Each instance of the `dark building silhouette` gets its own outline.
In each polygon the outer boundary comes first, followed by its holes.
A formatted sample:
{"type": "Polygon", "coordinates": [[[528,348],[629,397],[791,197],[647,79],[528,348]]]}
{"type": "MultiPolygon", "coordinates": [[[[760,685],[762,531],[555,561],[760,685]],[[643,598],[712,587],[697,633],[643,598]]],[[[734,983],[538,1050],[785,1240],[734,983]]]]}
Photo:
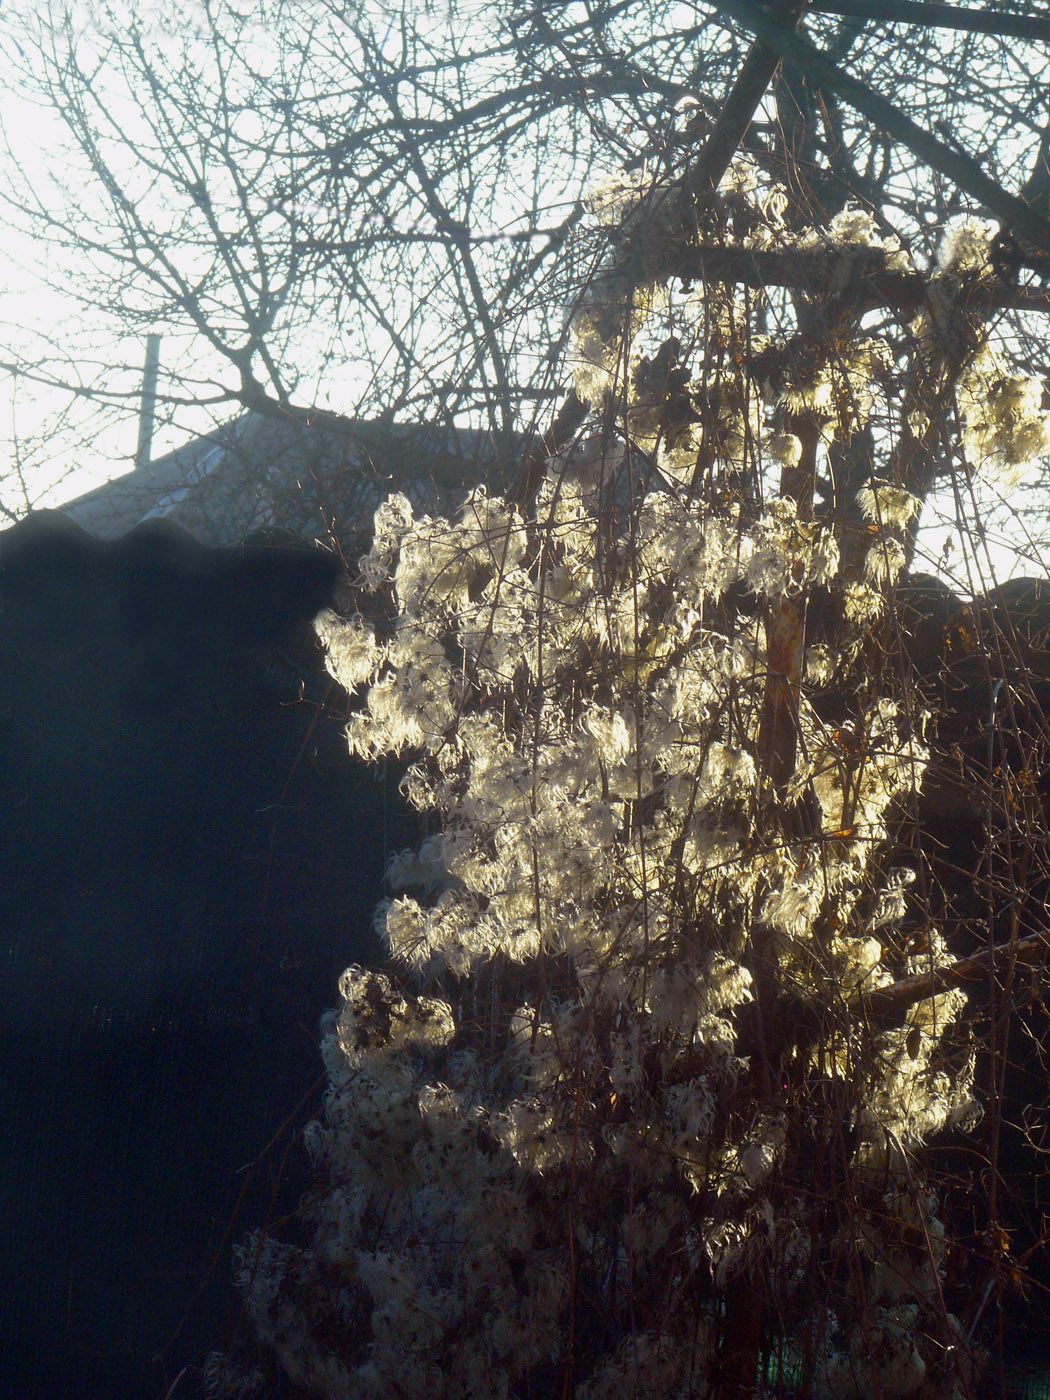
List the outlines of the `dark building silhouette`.
{"type": "Polygon", "coordinates": [[[401,775],[351,762],[342,733],[349,701],[325,673],[311,619],[343,591],[370,536],[373,511],[391,491],[405,491],[419,512],[450,512],[479,479],[496,492],[513,480],[522,447],[477,430],[349,420],[313,424],[248,412],[150,461],[144,432],[135,469],[52,511],[38,511],[0,534],[0,1244],[6,1277],[0,1295],[0,1394],[66,1400],[184,1399],[201,1391],[200,1364],[209,1348],[229,1349],[238,1335],[238,1300],[231,1283],[235,1243],[297,1205],[306,1177],[299,1130],[318,1111],[324,1086],[317,1025],[347,964],[380,956],[371,924],[387,856],[418,838],[396,789],[401,775]]]}
{"type": "Polygon", "coordinates": [[[227,1347],[238,1330],[230,1251],[248,1231],[295,1207],[304,1180],[299,1129],[317,1111],[323,1086],[317,1026],[344,966],[379,955],[371,925],[386,857],[413,838],[396,793],[397,779],[351,762],[342,733],[347,699],[327,678],[311,620],[333,597],[343,570],[333,553],[271,540],[232,548],[207,548],[179,527],[154,517],[116,540],[100,541],[57,513],[39,512],[0,535],[0,1226],[5,1276],[0,1305],[0,1395],[76,1400],[119,1400],[200,1394],[199,1364],[210,1347],[227,1347]]]}

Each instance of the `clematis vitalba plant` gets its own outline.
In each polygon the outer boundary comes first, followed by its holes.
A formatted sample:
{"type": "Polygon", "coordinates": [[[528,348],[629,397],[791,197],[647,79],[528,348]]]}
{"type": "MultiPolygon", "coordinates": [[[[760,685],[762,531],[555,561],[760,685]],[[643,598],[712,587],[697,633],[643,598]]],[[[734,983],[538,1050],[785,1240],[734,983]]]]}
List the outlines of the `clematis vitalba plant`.
{"type": "Polygon", "coordinates": [[[949,453],[967,458],[974,472],[1013,471],[1048,443],[1038,396],[993,350],[970,293],[990,274],[988,229],[969,223],[947,237],[939,265],[922,272],[882,222],[854,208],[817,227],[787,226],[782,193],[749,159],[736,157],[715,195],[631,176],[595,194],[591,232],[605,259],[574,312],[571,356],[580,427],[547,455],[534,490],[508,501],[475,487],[454,519],[417,518],[404,495],[382,505],[360,574],[363,615],[323,623],[331,673],[360,700],[346,732],[355,755],[410,757],[404,791],[433,833],[390,865],[391,896],[376,914],[389,965],[347,969],[322,1043],[329,1084],[325,1116],[307,1135],[319,1187],[308,1208],[310,1247],[259,1240],[244,1251],[244,1290],[253,1318],[294,1382],[323,1397],[711,1397],[743,1393],[963,1397],[977,1363],[945,1285],[948,1233],[917,1151],[930,1136],[975,1115],[970,1050],[956,1028],[966,995],[937,975],[953,961],[943,930],[916,914],[915,867],[898,853],[897,828],[925,783],[930,712],[907,671],[894,619],[895,592],[914,554],[918,518],[949,453]],[[861,269],[922,281],[922,307],[876,326],[861,269]],[[731,270],[772,251],[792,273],[791,286],[741,284],[731,270]]]}

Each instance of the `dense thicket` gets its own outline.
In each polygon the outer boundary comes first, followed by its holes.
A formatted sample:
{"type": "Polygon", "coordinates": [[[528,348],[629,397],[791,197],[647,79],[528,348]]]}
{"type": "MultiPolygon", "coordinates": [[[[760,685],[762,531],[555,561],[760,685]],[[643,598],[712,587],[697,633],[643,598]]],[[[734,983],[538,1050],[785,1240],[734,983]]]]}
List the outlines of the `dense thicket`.
{"type": "Polygon", "coordinates": [[[383,911],[389,969],[347,972],[324,1050],[331,1080],[325,1121],[307,1137],[319,1171],[312,1249],[261,1241],[245,1259],[243,1283],[251,1312],[290,1376],[310,1394],[621,1395],[968,1395],[996,1384],[989,1347],[1012,1288],[1043,1245],[1037,1210],[1025,1209],[1023,1138],[1004,1129],[1004,1065],[1038,1052],[1008,1029],[1044,944],[1046,824],[1037,657],[1044,621],[1038,584],[961,602],[938,580],[909,574],[921,505],[954,460],[999,481],[1046,451],[1050,432],[1039,389],[990,342],[988,312],[1003,288],[995,230],[972,220],[947,228],[932,268],[916,267],[897,236],[860,209],[799,227],[784,189],[747,155],[732,156],[715,190],[682,176],[617,178],[591,196],[608,252],[572,319],[573,432],[531,465],[515,503],[474,491],[455,521],[416,519],[403,496],[380,510],[360,586],[390,600],[394,626],[376,635],[360,616],[328,632],[332,671],[368,700],[347,731],[355,754],[418,753],[404,786],[412,804],[439,817],[442,831],[391,871],[403,891],[383,911]],[[981,1116],[965,987],[980,982],[990,1009],[980,1048],[994,1132],[966,1140],[981,1116]],[[959,1216],[956,1159],[923,1155],[930,1140],[968,1142],[972,1220],[959,1216]],[[896,319],[867,323],[887,287],[897,289],[896,319]]]}
{"type": "MultiPolygon", "coordinates": [[[[411,757],[405,794],[440,830],[390,869],[396,893],[380,914],[388,965],[345,973],[324,1049],[330,1084],[325,1119],[307,1135],[318,1178],[297,1244],[267,1231],[242,1252],[245,1302],[285,1381],[311,1395],[646,1395],[967,1396],[1007,1385],[998,1364],[1017,1350],[998,1328],[1043,1247],[1038,1171],[1046,846],[1042,584],[1003,586],[1000,574],[1040,555],[1016,508],[1025,481],[1042,482],[1050,437],[1041,384],[1049,231],[1043,17],[901,4],[765,8],[730,0],[696,12],[645,4],[409,13],[277,5],[262,49],[238,42],[265,14],[208,11],[171,64],[137,30],[80,36],[52,24],[35,58],[103,189],[105,218],[91,234],[51,221],[61,242],[91,250],[123,316],[191,327],[217,402],[338,423],[361,411],[490,421],[505,436],[540,415],[516,490],[497,498],[479,485],[453,520],[418,519],[399,495],[381,508],[359,583],[359,615],[325,623],[331,670],[364,701],[347,730],[355,755],[411,757]],[[150,132],[129,142],[107,124],[90,59],[136,92],[150,132]],[[345,379],[352,354],[373,355],[359,389],[345,379]]],[[[269,1382],[233,1358],[212,1359],[212,1387],[245,1394],[269,1382]]]]}

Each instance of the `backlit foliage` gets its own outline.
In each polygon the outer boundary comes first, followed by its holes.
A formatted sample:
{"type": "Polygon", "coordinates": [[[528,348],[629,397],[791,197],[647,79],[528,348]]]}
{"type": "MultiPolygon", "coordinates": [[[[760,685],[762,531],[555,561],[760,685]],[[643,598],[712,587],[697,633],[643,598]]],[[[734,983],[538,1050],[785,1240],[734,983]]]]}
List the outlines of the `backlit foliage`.
{"type": "Polygon", "coordinates": [[[736,159],[715,198],[633,176],[596,193],[592,237],[607,240],[606,260],[574,317],[575,386],[593,412],[523,506],[474,490],[455,520],[416,518],[403,496],[382,506],[360,578],[387,627],[329,617],[323,628],[333,674],[364,701],[347,728],[356,755],[411,755],[405,794],[434,824],[429,839],[391,864],[391,897],[376,915],[391,956],[385,971],[347,970],[323,1043],[330,1084],[325,1117],[308,1135],[318,1178],[308,1250],[269,1238],[243,1251],[243,1288],[256,1326],[308,1394],[344,1397],[702,1397],[798,1387],[832,1397],[966,1395],[973,1362],[945,1292],[946,1228],[915,1151],[923,1139],[974,1112],[968,1053],[947,1035],[965,1002],[957,989],[915,999],[894,1020],[867,1013],[872,992],[950,961],[941,931],[915,922],[911,870],[893,856],[892,827],[920,789],[928,756],[925,714],[892,643],[892,601],[922,501],[955,452],[980,471],[1011,470],[1048,444],[1037,393],[994,354],[963,293],[987,272],[988,232],[973,224],[953,233],[929,279],[925,308],[902,326],[873,330],[849,297],[856,258],[898,272],[910,266],[901,244],[865,212],[850,209],[823,228],[785,228],[782,193],[745,158],[736,159]],[[788,251],[808,260],[809,284],[789,297],[703,278],[697,245],[788,251]],[[782,647],[809,604],[808,645],[787,727],[774,718],[782,647]],[[760,1356],[742,1341],[757,1313],[760,1356]]]}

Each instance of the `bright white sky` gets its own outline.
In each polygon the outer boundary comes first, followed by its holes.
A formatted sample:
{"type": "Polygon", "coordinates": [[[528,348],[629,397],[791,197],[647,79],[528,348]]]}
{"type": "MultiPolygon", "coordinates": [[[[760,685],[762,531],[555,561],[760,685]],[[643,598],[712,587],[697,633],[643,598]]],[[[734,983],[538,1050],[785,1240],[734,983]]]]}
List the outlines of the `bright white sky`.
{"type": "MultiPolygon", "coordinates": [[[[5,228],[0,239],[0,335],[13,346],[30,348],[36,334],[61,340],[65,332],[84,326],[83,308],[48,282],[47,250],[5,228]]],[[[44,491],[47,497],[35,503],[54,504],[82,493],[121,471],[123,461],[130,470],[136,442],[136,427],[132,422],[110,433],[98,450],[72,469],[68,460],[34,466],[27,483],[34,497],[44,491]],[[52,499],[50,489],[54,480],[59,483],[52,499]]],[[[69,396],[0,374],[0,444],[4,465],[0,470],[0,490],[5,491],[5,504],[20,505],[7,490],[4,478],[21,452],[19,446],[33,438],[49,415],[64,408],[69,396]]],[[[29,104],[6,88],[0,91],[0,123],[22,169],[42,188],[50,181],[54,154],[62,129],[57,117],[29,104]]]]}
{"type": "MultiPolygon", "coordinates": [[[[0,371],[0,500],[16,509],[23,504],[9,485],[15,461],[30,461],[25,477],[34,505],[57,505],[132,469],[138,429],[137,418],[129,414],[71,458],[67,451],[50,458],[45,447],[32,452],[33,440],[50,416],[68,405],[69,393],[51,391],[0,371]]],[[[146,342],[113,343],[100,315],[97,337],[80,302],[59,289],[69,273],[65,261],[48,267],[48,250],[0,222],[0,360],[8,359],[3,346],[20,349],[30,361],[35,336],[75,349],[72,378],[91,383],[93,355],[75,353],[84,344],[119,363],[142,366],[146,342]]],[[[67,133],[56,113],[24,99],[8,83],[0,86],[0,126],[9,151],[0,143],[0,173],[11,158],[40,192],[70,176],[58,163],[67,133]]],[[[176,41],[191,28],[199,0],[144,0],[129,10],[157,45],[176,41]]],[[[57,0],[4,0],[0,16],[0,59],[14,72],[23,64],[19,27],[60,6],[57,0]]],[[[100,8],[74,1],[70,7],[75,30],[99,32],[99,24],[120,24],[122,0],[110,0],[110,14],[103,20],[100,8]]],[[[154,456],[181,444],[195,431],[205,431],[213,420],[203,411],[197,424],[189,413],[177,429],[158,429],[153,440],[154,456]]],[[[90,187],[77,194],[82,208],[89,209],[94,197],[90,187]]],[[[131,390],[141,385],[141,371],[137,369],[131,390]]],[[[256,0],[243,0],[247,9],[255,9],[256,0]]]]}
{"type": "MultiPolygon", "coordinates": [[[[82,307],[47,283],[47,250],[13,237],[9,229],[0,239],[0,337],[30,346],[32,333],[50,334],[62,344],[81,339],[75,332],[88,329],[82,307]]],[[[131,468],[138,426],[131,415],[73,460],[49,460],[46,448],[26,474],[29,490],[35,504],[59,504],[131,468]]],[[[45,189],[56,176],[54,153],[62,144],[63,126],[55,114],[26,102],[6,86],[0,90],[0,123],[23,171],[31,173],[39,189],[45,189]]],[[[0,492],[5,505],[20,506],[7,487],[18,444],[32,439],[47,414],[63,406],[68,396],[48,393],[0,373],[0,492]]],[[[923,532],[928,561],[919,567],[952,569],[961,563],[958,547],[940,560],[950,528],[945,523],[923,532]]],[[[154,0],[155,35],[162,44],[173,23],[185,25],[196,0],[182,0],[173,8],[165,0],[154,0]]],[[[0,14],[0,57],[19,59],[10,49],[17,41],[7,23],[21,5],[32,8],[42,0],[8,0],[0,14]]],[[[154,455],[178,445],[194,430],[186,416],[178,429],[154,438],[154,455]]],[[[997,543],[990,541],[997,574],[1004,576],[1017,566],[1012,556],[997,543]]],[[[146,346],[126,344],[119,347],[120,362],[140,365],[146,346]]],[[[1031,557],[1020,565],[1020,573],[1038,572],[1031,557]]],[[[202,413],[199,430],[204,431],[211,420],[202,413]]],[[[93,11],[86,10],[82,22],[91,24],[93,11]]],[[[141,5],[136,12],[141,24],[143,13],[141,5]]],[[[243,0],[250,10],[256,0],[243,0]]],[[[6,156],[0,148],[0,169],[6,156]]]]}

